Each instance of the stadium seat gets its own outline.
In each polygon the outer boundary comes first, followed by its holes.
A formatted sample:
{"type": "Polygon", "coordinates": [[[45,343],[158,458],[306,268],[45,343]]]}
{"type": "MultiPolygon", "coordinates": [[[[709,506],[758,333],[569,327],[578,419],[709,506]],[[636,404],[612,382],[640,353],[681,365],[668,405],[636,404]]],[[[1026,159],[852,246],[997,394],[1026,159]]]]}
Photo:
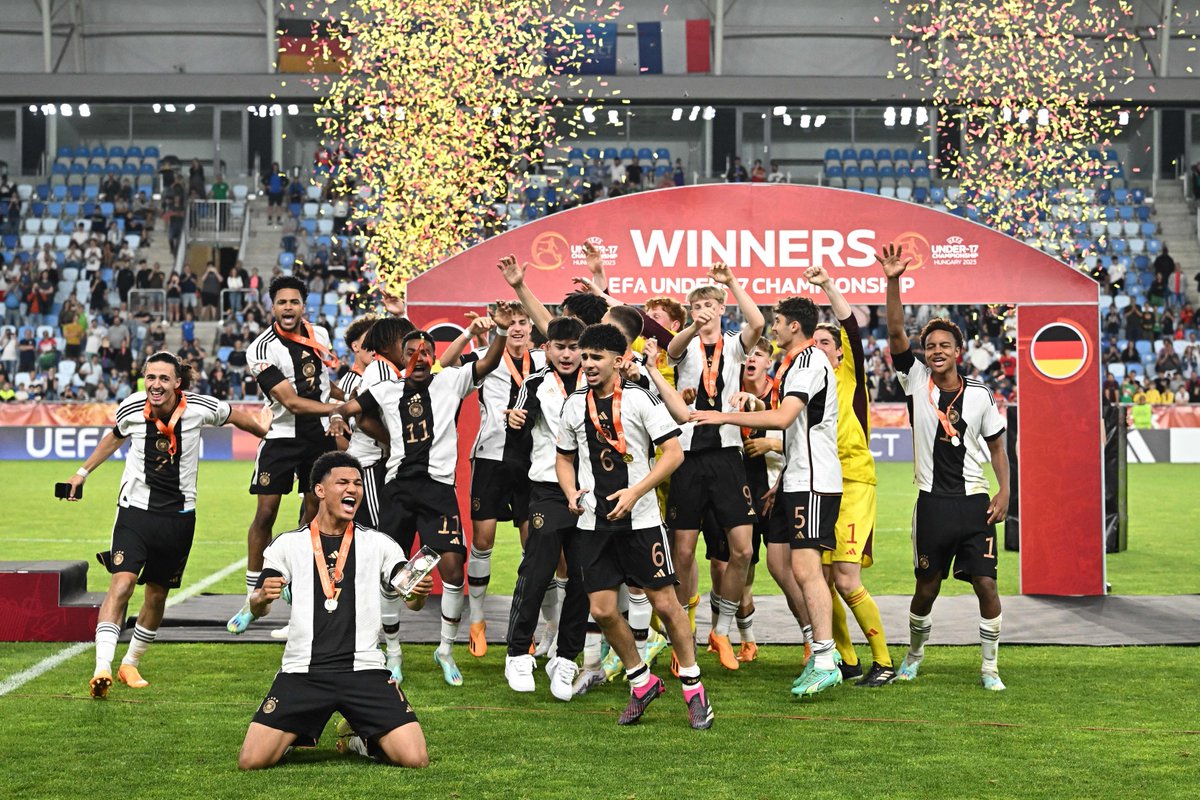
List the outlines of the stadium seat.
{"type": "Polygon", "coordinates": [[[655,160],[655,153],[650,147],[642,147],[637,150],[636,156],[640,161],[651,162],[655,160]]]}
{"type": "Polygon", "coordinates": [[[1160,239],[1155,238],[1151,238],[1146,240],[1147,253],[1156,256],[1162,252],[1162,243],[1160,239]]]}
{"type": "Polygon", "coordinates": [[[307,219],[316,219],[318,216],[320,207],[318,203],[312,202],[303,203],[302,210],[302,216],[307,219]]]}
{"type": "Polygon", "coordinates": [[[1118,380],[1124,378],[1126,373],[1125,365],[1120,362],[1115,362],[1108,365],[1108,370],[1111,375],[1118,380]]]}
{"type": "Polygon", "coordinates": [[[1117,206],[1118,215],[1121,220],[1126,221],[1134,219],[1134,210],[1132,206],[1126,205],[1117,206]]]}
{"type": "Polygon", "coordinates": [[[144,148],[144,153],[145,157],[157,159],[160,158],[160,152],[158,147],[152,145],[144,148]]]}
{"type": "Polygon", "coordinates": [[[904,148],[893,148],[891,156],[892,160],[896,162],[903,161],[910,161],[910,155],[908,150],[904,148]]]}
{"type": "Polygon", "coordinates": [[[55,236],[54,243],[54,247],[60,251],[64,251],[69,247],[71,239],[69,234],[60,233],[55,236]]]}
{"type": "Polygon", "coordinates": [[[591,147],[586,149],[586,156],[588,160],[595,160],[601,158],[601,150],[596,147],[591,147]]]}
{"type": "Polygon", "coordinates": [[[23,229],[25,233],[36,234],[41,231],[42,222],[41,218],[29,217],[24,220],[23,229]]]}
{"type": "Polygon", "coordinates": [[[291,252],[284,251],[279,254],[278,263],[281,268],[286,271],[290,271],[295,263],[295,255],[291,252]]]}
{"type": "Polygon", "coordinates": [[[923,186],[916,186],[913,190],[913,201],[922,204],[926,204],[929,202],[930,194],[930,189],[923,186]]]}
{"type": "Polygon", "coordinates": [[[1136,218],[1140,221],[1149,221],[1151,214],[1151,208],[1145,205],[1141,205],[1134,208],[1136,218]]]}
{"type": "Polygon", "coordinates": [[[619,156],[619,151],[613,147],[607,147],[603,149],[602,158],[606,161],[611,161],[619,156]]]}
{"type": "Polygon", "coordinates": [[[939,204],[944,202],[946,198],[944,187],[934,186],[929,189],[931,202],[934,203],[939,204]]]}
{"type": "MultiPolygon", "coordinates": [[[[894,199],[897,198],[897,188],[893,186],[888,185],[886,186],[882,186],[878,188],[878,192],[881,196],[894,199]]],[[[911,197],[911,189],[908,189],[909,194],[911,197]]]]}
{"type": "MultiPolygon", "coordinates": [[[[914,188],[905,186],[895,189],[895,197],[900,200],[907,201],[913,201],[914,188]]],[[[891,187],[883,187],[880,192],[886,196],[886,189],[891,187]]]]}
{"type": "Polygon", "coordinates": [[[131,145],[126,149],[125,153],[127,157],[135,157],[140,158],[144,155],[141,147],[136,145],[131,145]]]}
{"type": "Polygon", "coordinates": [[[835,148],[829,148],[825,150],[824,159],[827,162],[835,162],[840,160],[840,152],[835,148]]]}
{"type": "Polygon", "coordinates": [[[858,160],[861,162],[869,161],[874,162],[875,158],[875,154],[872,148],[867,147],[859,149],[858,154],[858,160]]]}
{"type": "Polygon", "coordinates": [[[1118,188],[1113,190],[1114,204],[1120,206],[1129,204],[1129,190],[1124,188],[1118,188]]]}
{"type": "Polygon", "coordinates": [[[233,348],[229,346],[223,346],[218,348],[217,355],[219,362],[227,364],[230,356],[233,351],[233,348]]]}

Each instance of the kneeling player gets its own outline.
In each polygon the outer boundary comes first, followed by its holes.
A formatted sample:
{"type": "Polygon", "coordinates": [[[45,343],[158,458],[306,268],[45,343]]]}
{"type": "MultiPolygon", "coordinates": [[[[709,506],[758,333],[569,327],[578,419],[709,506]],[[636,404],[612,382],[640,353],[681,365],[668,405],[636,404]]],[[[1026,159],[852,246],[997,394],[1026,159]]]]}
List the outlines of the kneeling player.
{"type": "MultiPolygon", "coordinates": [[[[248,729],[237,763],[241,769],[259,769],[275,765],[292,745],[313,746],[335,709],[346,718],[338,727],[338,751],[353,751],[391,765],[420,768],[429,765],[424,735],[406,695],[391,678],[376,642],[383,594],[396,595],[395,583],[407,558],[399,545],[381,532],[353,523],[362,495],[362,470],[355,458],[334,451],[318,458],[309,481],[320,504],[311,524],[277,536],[264,553],[264,568],[250,603],[256,616],[264,616],[285,585],[291,587],[290,632],[279,673],[248,729]]],[[[413,591],[408,608],[419,611],[433,585],[428,575],[413,591]]]]}
{"type": "Polygon", "coordinates": [[[572,393],[564,405],[558,442],[557,479],[573,513],[581,517],[583,576],[592,615],[623,662],[631,689],[631,698],[617,724],[636,724],[651,702],[666,690],[664,684],[640,657],[631,630],[617,609],[618,586],[623,582],[644,589],[674,643],[690,724],[695,728],[711,728],[713,713],[703,688],[687,617],[674,592],[675,576],[665,532],[653,489],[683,462],[678,428],[663,404],[638,385],[618,377],[628,345],[624,336],[615,326],[600,324],[586,328],[579,342],[587,387],[572,393]],[[652,465],[649,455],[657,444],[662,446],[663,456],[652,465]]]}

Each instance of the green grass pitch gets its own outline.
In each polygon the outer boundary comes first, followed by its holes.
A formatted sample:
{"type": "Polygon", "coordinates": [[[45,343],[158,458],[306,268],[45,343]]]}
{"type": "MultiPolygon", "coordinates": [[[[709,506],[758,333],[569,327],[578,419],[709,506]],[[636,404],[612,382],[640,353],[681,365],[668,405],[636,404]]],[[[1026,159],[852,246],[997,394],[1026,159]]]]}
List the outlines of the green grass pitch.
{"type": "MultiPolygon", "coordinates": [[[[317,750],[296,753],[284,768],[244,776],[235,769],[236,749],[279,663],[279,646],[239,645],[154,645],[142,663],[151,688],[137,693],[118,685],[104,704],[85,698],[92,660],[90,649],[0,699],[0,749],[6,766],[1,798],[236,798],[319,793],[335,797],[662,798],[888,797],[1073,798],[1116,791],[1127,797],[1191,797],[1200,740],[1196,648],[1119,648],[1001,647],[1001,666],[1009,690],[997,697],[977,689],[978,648],[931,647],[918,682],[872,692],[844,686],[802,703],[786,692],[797,670],[798,648],[766,647],[760,661],[734,674],[708,668],[704,675],[718,716],[713,731],[690,731],[675,683],[633,730],[614,725],[626,695],[622,685],[607,686],[567,705],[551,699],[543,672],[536,695],[516,697],[504,684],[502,647],[478,662],[459,649],[466,686],[445,687],[430,660],[431,647],[406,647],[406,687],[426,730],[433,766],[422,773],[405,773],[333,754],[331,727],[317,750]]],[[[1109,579],[1116,593],[1168,594],[1200,592],[1198,468],[1179,465],[1138,465],[1130,467],[1130,551],[1108,557],[1109,579]]],[[[0,530],[5,559],[90,559],[106,546],[121,465],[108,464],[89,480],[87,501],[71,505],[50,500],[53,482],[70,475],[72,464],[8,462],[0,489],[6,521],[0,530]]],[[[245,528],[252,511],[247,464],[209,463],[200,470],[200,523],[185,586],[243,558],[245,528]]],[[[876,566],[865,574],[874,594],[906,594],[912,587],[907,525],[913,497],[908,464],[881,464],[876,566]]],[[[64,648],[57,644],[0,644],[0,682],[64,648]]],[[[506,531],[495,549],[493,591],[510,592],[518,556],[514,533],[506,531]]],[[[1016,554],[1001,553],[1001,591],[1016,592],[1016,554]]],[[[237,571],[209,591],[240,592],[242,580],[237,571]]],[[[107,578],[92,561],[90,588],[103,591],[107,578]]],[[[892,634],[894,658],[903,654],[903,635],[892,634]]]]}

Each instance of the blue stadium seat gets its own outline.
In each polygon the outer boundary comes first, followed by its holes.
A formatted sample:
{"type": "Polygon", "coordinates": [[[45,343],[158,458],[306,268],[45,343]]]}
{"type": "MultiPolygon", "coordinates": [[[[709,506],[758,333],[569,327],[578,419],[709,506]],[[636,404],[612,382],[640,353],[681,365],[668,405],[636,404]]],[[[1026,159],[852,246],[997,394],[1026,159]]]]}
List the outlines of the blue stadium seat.
{"type": "Polygon", "coordinates": [[[1140,221],[1149,221],[1151,214],[1151,207],[1144,205],[1134,207],[1135,217],[1140,221]]]}
{"type": "Polygon", "coordinates": [[[875,159],[874,149],[867,147],[859,149],[858,154],[858,161],[874,161],[875,159]]]}
{"type": "Polygon", "coordinates": [[[827,162],[840,160],[840,152],[835,148],[829,148],[825,151],[824,160],[827,162]]]}
{"type": "Polygon", "coordinates": [[[65,201],[69,194],[68,187],[64,184],[54,185],[52,192],[52,197],[56,200],[61,201],[65,201]]]}
{"type": "Polygon", "coordinates": [[[117,145],[109,147],[108,154],[109,158],[126,158],[126,152],[123,146],[117,145]]]}
{"type": "Polygon", "coordinates": [[[858,156],[856,150],[853,148],[843,148],[841,155],[841,161],[857,161],[858,156]]]}
{"type": "Polygon", "coordinates": [[[142,163],[139,169],[139,174],[143,176],[154,176],[156,172],[154,165],[149,163],[142,163]]]}
{"type": "Polygon", "coordinates": [[[1139,356],[1153,355],[1153,350],[1152,343],[1148,340],[1142,339],[1135,342],[1135,348],[1139,356]]]}
{"type": "Polygon", "coordinates": [[[1162,251],[1162,240],[1155,238],[1146,239],[1146,244],[1147,254],[1158,256],[1162,251]]]}
{"type": "Polygon", "coordinates": [[[217,358],[220,363],[227,363],[232,352],[233,352],[233,348],[229,346],[223,346],[218,349],[217,354],[217,358]]]}
{"type": "Polygon", "coordinates": [[[610,161],[618,157],[620,152],[614,147],[607,147],[603,149],[602,156],[603,160],[610,161]]]}
{"type": "Polygon", "coordinates": [[[1133,265],[1139,272],[1149,270],[1150,266],[1150,261],[1147,255],[1136,255],[1133,260],[1133,265]]]}
{"type": "Polygon", "coordinates": [[[573,147],[569,149],[567,156],[568,160],[575,161],[583,160],[584,155],[581,149],[573,147]]]}
{"type": "Polygon", "coordinates": [[[135,176],[139,174],[139,168],[136,164],[128,163],[122,167],[122,174],[129,176],[135,176]]]}
{"type": "Polygon", "coordinates": [[[880,190],[878,186],[870,185],[864,185],[862,191],[867,194],[878,195],[880,194],[880,190]]]}
{"type": "Polygon", "coordinates": [[[650,162],[655,159],[655,152],[648,147],[643,147],[638,149],[636,156],[640,161],[650,162]]]}
{"type": "Polygon", "coordinates": [[[861,173],[860,168],[855,164],[851,164],[844,167],[843,172],[844,176],[850,178],[861,178],[861,173]]]}
{"type": "Polygon", "coordinates": [[[886,161],[891,161],[893,157],[892,151],[888,148],[880,148],[875,151],[874,157],[877,162],[886,161]]]}
{"type": "Polygon", "coordinates": [[[1119,155],[1115,149],[1110,148],[1105,151],[1105,157],[1106,161],[1111,162],[1120,162],[1120,158],[1119,155]]]}
{"type": "Polygon", "coordinates": [[[67,159],[71,158],[73,153],[72,148],[64,146],[60,146],[57,151],[57,157],[61,159],[67,159]]]}
{"type": "Polygon", "coordinates": [[[47,216],[54,218],[58,218],[62,217],[63,203],[60,201],[49,203],[46,207],[47,216]]]}
{"type": "Polygon", "coordinates": [[[637,155],[636,151],[631,147],[625,147],[620,150],[619,156],[623,160],[630,160],[637,155]]]}
{"type": "Polygon", "coordinates": [[[893,179],[897,176],[894,167],[889,164],[882,166],[878,167],[878,177],[882,179],[893,179]]]}
{"type": "Polygon", "coordinates": [[[913,190],[913,200],[918,203],[925,204],[929,202],[929,199],[931,190],[923,186],[916,186],[913,190]]]}
{"type": "Polygon", "coordinates": [[[147,146],[144,150],[145,157],[150,158],[158,159],[160,155],[159,147],[151,145],[152,146],[147,146]]]}
{"type": "Polygon", "coordinates": [[[74,150],[73,155],[75,159],[87,159],[90,155],[90,150],[85,146],[76,146],[74,150]]]}
{"type": "Polygon", "coordinates": [[[82,210],[83,208],[83,216],[90,217],[94,215],[96,207],[96,202],[88,201],[83,203],[82,210]]]}
{"type": "Polygon", "coordinates": [[[100,211],[103,216],[108,217],[112,217],[115,211],[114,204],[111,202],[105,201],[100,203],[100,211]]]}
{"type": "Polygon", "coordinates": [[[1134,219],[1134,210],[1132,206],[1125,205],[1117,206],[1118,215],[1121,220],[1130,220],[1134,219]]]}
{"type": "Polygon", "coordinates": [[[1130,190],[1131,194],[1132,202],[1139,205],[1144,203],[1146,198],[1145,192],[1140,188],[1135,188],[1130,190]]]}
{"type": "Polygon", "coordinates": [[[589,160],[593,160],[601,158],[601,150],[596,147],[591,147],[586,150],[586,155],[589,160]]]}
{"type": "Polygon", "coordinates": [[[827,178],[839,178],[843,176],[843,167],[836,165],[830,165],[825,167],[825,174],[827,178]]]}
{"type": "Polygon", "coordinates": [[[910,160],[908,149],[902,148],[894,148],[892,152],[892,161],[906,161],[910,160]]]}
{"type": "Polygon", "coordinates": [[[135,145],[131,145],[126,151],[126,157],[135,157],[140,159],[143,155],[143,152],[140,146],[135,145]]]}
{"type": "Polygon", "coordinates": [[[293,253],[284,251],[279,254],[278,262],[280,267],[285,270],[291,270],[295,262],[295,256],[293,253]]]}
{"type": "Polygon", "coordinates": [[[1115,188],[1113,191],[1114,204],[1120,206],[1129,204],[1129,190],[1125,188],[1115,188]]]}
{"type": "Polygon", "coordinates": [[[38,184],[35,190],[35,197],[42,201],[46,201],[50,199],[51,191],[49,184],[38,184]]]}

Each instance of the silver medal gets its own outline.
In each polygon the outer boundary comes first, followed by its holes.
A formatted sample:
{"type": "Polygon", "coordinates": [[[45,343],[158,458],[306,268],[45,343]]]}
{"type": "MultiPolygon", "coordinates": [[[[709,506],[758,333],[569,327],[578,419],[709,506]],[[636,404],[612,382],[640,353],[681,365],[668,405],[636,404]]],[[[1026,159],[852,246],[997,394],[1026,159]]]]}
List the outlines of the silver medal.
{"type": "Polygon", "coordinates": [[[960,437],[956,435],[951,438],[951,442],[952,446],[957,447],[960,445],[960,437]]]}
{"type": "Polygon", "coordinates": [[[324,607],[326,611],[332,613],[337,609],[338,603],[336,599],[330,598],[325,600],[324,607]]]}

